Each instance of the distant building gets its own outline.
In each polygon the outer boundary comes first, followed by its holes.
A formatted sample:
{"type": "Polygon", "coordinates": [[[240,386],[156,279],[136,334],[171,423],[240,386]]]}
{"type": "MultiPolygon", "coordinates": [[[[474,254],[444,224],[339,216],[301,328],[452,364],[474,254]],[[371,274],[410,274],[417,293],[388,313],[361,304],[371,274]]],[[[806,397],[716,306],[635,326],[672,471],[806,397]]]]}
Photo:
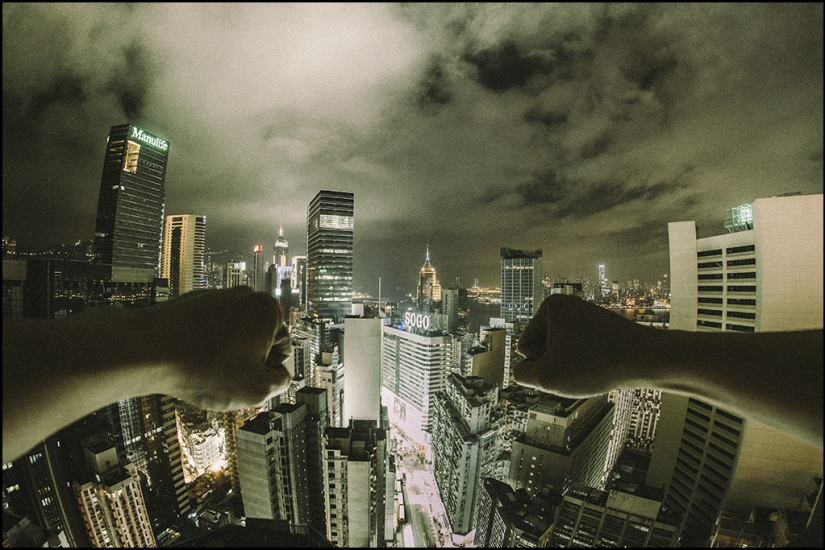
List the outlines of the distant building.
{"type": "Polygon", "coordinates": [[[231,261],[226,264],[224,274],[224,288],[231,288],[243,285],[246,271],[246,263],[238,261],[231,261]]]}
{"type": "Polygon", "coordinates": [[[206,288],[206,279],[204,274],[206,217],[195,215],[171,215],[166,218],[163,243],[161,269],[161,277],[168,279],[171,298],[195,289],[206,288]]]}
{"type": "Polygon", "coordinates": [[[352,296],[354,209],[354,194],[350,192],[322,190],[310,201],[307,210],[307,315],[327,322],[339,322],[351,312],[352,296]]]}
{"type": "Polygon", "coordinates": [[[266,271],[265,260],[263,256],[263,249],[262,245],[256,245],[253,249],[252,277],[249,285],[257,292],[265,292],[265,275],[266,271]]]}
{"type": "Polygon", "coordinates": [[[541,258],[543,251],[536,249],[527,251],[511,249],[501,247],[501,317],[508,322],[518,321],[525,326],[532,317],[543,299],[541,258]]]}
{"type": "Polygon", "coordinates": [[[147,268],[153,270],[153,277],[158,277],[160,260],[165,198],[165,178],[169,152],[169,142],[131,124],[112,126],[108,138],[100,187],[95,234],[95,258],[98,262],[119,267],[147,268]]]}
{"type": "Polygon", "coordinates": [[[416,297],[416,305],[419,312],[426,313],[430,313],[435,312],[434,307],[436,302],[441,303],[441,287],[437,279],[436,270],[432,265],[430,259],[429,248],[427,247],[425,261],[419,272],[418,279],[416,297]]]}

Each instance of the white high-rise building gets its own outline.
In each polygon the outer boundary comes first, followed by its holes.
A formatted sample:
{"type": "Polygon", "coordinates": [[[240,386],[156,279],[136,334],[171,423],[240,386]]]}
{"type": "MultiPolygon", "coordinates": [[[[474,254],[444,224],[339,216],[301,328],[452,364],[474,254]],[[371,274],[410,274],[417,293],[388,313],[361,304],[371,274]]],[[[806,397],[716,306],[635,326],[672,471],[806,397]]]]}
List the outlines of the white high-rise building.
{"type": "Polygon", "coordinates": [[[434,327],[443,321],[443,316],[408,312],[406,324],[401,328],[394,326],[383,326],[383,355],[382,359],[383,381],[383,401],[388,408],[390,421],[404,431],[408,437],[423,445],[428,445],[431,426],[431,409],[437,392],[442,391],[451,366],[453,353],[453,338],[446,330],[434,327]]]}
{"type": "Polygon", "coordinates": [[[344,365],[347,373],[344,379],[344,397],[343,414],[347,422],[351,419],[379,421],[380,415],[382,382],[381,377],[382,319],[377,319],[345,317],[344,322],[344,365]]]}
{"type": "Polygon", "coordinates": [[[171,298],[195,289],[206,288],[207,281],[204,273],[205,251],[205,233],[206,217],[201,215],[171,215],[166,217],[163,235],[161,277],[168,279],[171,298]]]}
{"type": "MultiPolygon", "coordinates": [[[[671,280],[671,330],[749,332],[818,329],[823,328],[823,194],[764,198],[726,211],[725,233],[698,239],[694,221],[673,222],[669,224],[671,280]]],[[[743,419],[701,401],[664,392],[661,401],[661,416],[646,484],[667,487],[666,504],[684,515],[685,528],[693,531],[703,544],[720,511],[749,514],[754,506],[773,507],[801,502],[810,490],[813,479],[823,475],[823,451],[750,419],[743,419]]],[[[775,367],[782,370],[781,360],[775,367]]]]}

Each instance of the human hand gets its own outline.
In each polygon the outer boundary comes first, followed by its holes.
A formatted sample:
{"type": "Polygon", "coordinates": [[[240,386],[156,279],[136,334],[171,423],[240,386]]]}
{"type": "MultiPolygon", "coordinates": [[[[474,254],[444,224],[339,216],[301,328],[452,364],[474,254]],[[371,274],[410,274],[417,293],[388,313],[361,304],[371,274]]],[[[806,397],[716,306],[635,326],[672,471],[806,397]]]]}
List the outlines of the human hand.
{"type": "Polygon", "coordinates": [[[518,352],[526,358],[514,366],[514,377],[517,383],[564,397],[579,398],[601,394],[617,388],[639,386],[640,378],[639,360],[634,355],[647,344],[646,339],[654,329],[639,325],[605,309],[574,296],[553,295],[545,299],[519,339],[518,352]]]}
{"type": "Polygon", "coordinates": [[[253,292],[249,287],[235,287],[227,290],[202,290],[194,291],[144,310],[155,328],[163,333],[158,342],[157,361],[170,365],[170,389],[163,391],[202,409],[221,410],[235,410],[259,405],[268,398],[288,389],[293,375],[283,364],[291,352],[289,337],[278,302],[267,293],[253,292]]]}

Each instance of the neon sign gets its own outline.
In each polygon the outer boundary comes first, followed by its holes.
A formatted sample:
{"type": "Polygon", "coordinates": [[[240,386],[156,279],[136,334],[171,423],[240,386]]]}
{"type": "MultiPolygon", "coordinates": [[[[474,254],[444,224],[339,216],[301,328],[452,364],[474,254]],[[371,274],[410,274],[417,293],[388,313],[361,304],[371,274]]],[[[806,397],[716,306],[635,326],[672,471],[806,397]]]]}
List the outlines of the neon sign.
{"type": "Polygon", "coordinates": [[[421,314],[417,314],[413,312],[405,312],[404,320],[404,324],[407,325],[425,330],[429,330],[431,323],[431,319],[429,315],[421,314]]]}
{"type": "Polygon", "coordinates": [[[155,137],[150,135],[146,133],[141,129],[136,127],[132,127],[132,132],[131,137],[138,139],[148,144],[158,148],[164,151],[168,150],[168,142],[160,138],[155,137]]]}

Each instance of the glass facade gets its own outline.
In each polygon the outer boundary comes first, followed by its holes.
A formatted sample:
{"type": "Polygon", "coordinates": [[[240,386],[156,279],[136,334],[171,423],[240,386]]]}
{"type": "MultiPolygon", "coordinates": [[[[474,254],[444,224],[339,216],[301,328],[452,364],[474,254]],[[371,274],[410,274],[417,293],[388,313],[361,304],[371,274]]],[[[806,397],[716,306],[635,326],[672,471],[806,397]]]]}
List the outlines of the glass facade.
{"type": "Polygon", "coordinates": [[[541,261],[542,251],[537,249],[527,251],[501,248],[501,316],[507,322],[519,321],[525,327],[543,300],[541,261]]]}
{"type": "Polygon", "coordinates": [[[112,126],[107,142],[107,147],[100,187],[95,238],[95,261],[121,267],[154,268],[156,277],[159,270],[165,198],[165,177],[168,159],[169,143],[130,124],[112,126]]]}
{"type": "Polygon", "coordinates": [[[344,316],[350,314],[352,306],[354,208],[354,194],[349,192],[321,190],[308,205],[307,218],[307,312],[309,316],[328,321],[342,320],[344,316]]]}

